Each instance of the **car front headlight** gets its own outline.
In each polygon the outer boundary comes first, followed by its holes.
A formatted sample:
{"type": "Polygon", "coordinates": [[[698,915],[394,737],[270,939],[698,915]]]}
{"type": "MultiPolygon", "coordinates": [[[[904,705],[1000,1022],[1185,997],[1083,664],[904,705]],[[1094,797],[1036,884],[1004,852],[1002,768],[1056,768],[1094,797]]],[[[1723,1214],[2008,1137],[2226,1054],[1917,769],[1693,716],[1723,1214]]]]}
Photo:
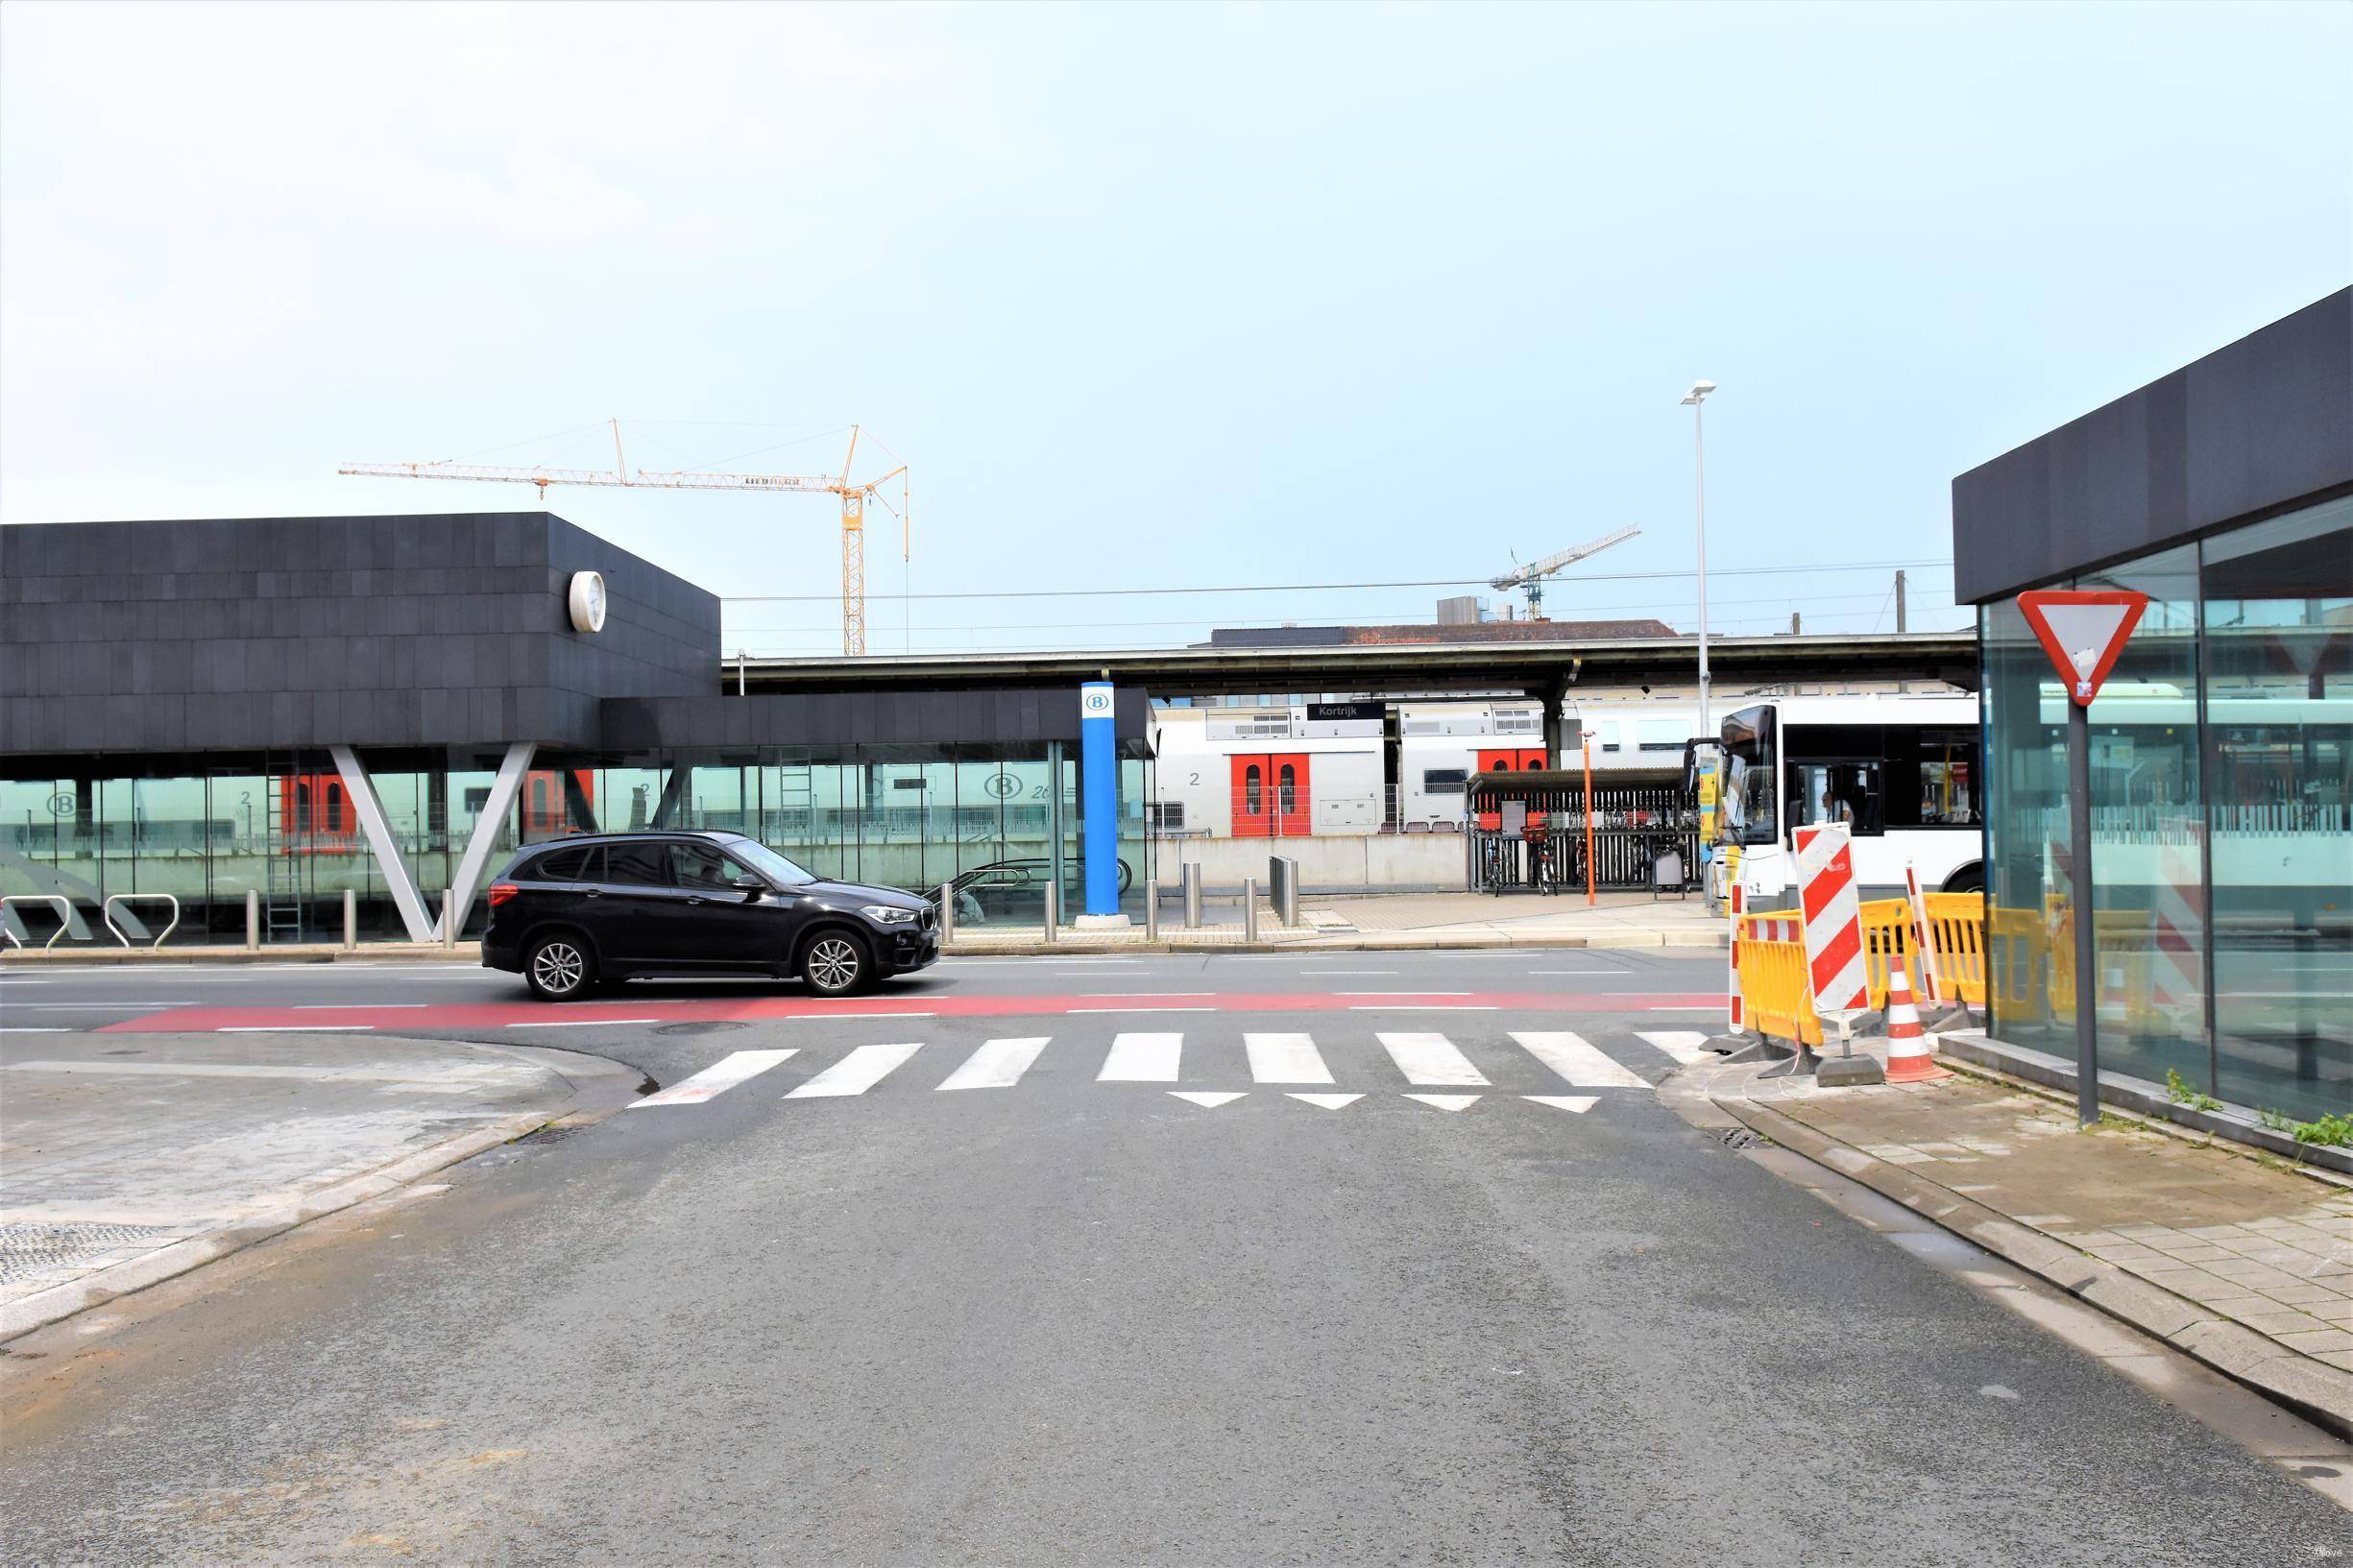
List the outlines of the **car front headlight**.
{"type": "Polygon", "coordinates": [[[861,911],[878,924],[888,926],[910,924],[918,918],[916,911],[904,907],[881,905],[865,905],[861,911]]]}

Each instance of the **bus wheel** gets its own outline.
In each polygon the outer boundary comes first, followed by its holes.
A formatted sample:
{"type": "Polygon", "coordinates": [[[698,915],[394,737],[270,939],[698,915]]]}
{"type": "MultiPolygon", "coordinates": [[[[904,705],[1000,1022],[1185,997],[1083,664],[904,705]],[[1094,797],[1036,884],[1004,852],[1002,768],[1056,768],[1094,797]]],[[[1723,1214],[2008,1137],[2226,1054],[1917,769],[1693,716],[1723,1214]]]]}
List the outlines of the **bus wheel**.
{"type": "Polygon", "coordinates": [[[1982,895],[1985,888],[1985,878],[1982,863],[1974,863],[1958,869],[1944,882],[1942,892],[1982,895]]]}

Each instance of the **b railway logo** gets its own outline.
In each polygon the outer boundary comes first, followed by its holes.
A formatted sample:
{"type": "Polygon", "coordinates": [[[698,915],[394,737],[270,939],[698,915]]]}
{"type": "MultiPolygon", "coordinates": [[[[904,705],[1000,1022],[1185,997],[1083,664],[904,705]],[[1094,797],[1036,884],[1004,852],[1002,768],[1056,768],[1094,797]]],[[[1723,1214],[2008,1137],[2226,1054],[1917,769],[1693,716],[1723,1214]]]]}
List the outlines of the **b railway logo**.
{"type": "Polygon", "coordinates": [[[1010,799],[1019,793],[1022,787],[1019,780],[1009,773],[1000,771],[988,777],[984,782],[983,788],[990,796],[1001,801],[1010,799]]]}

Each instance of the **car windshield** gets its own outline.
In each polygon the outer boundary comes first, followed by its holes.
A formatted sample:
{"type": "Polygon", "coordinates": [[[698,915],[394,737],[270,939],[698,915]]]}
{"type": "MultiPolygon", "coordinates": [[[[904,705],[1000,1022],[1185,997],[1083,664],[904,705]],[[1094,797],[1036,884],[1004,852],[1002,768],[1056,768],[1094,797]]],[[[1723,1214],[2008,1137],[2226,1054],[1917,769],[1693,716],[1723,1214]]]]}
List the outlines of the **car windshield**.
{"type": "Polygon", "coordinates": [[[727,854],[743,861],[781,887],[812,883],[818,879],[782,855],[753,840],[743,839],[729,842],[725,847],[727,854]]]}

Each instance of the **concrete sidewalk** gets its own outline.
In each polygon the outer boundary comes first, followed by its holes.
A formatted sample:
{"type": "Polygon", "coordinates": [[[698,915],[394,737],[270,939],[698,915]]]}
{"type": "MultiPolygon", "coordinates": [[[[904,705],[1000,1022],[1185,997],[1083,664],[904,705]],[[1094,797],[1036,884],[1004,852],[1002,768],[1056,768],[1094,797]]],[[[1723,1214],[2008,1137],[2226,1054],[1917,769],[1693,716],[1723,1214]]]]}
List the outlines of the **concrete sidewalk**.
{"type": "MultiPolygon", "coordinates": [[[[1189,930],[1173,918],[1163,919],[1158,937],[1149,939],[1142,922],[1118,930],[1061,930],[1050,945],[1041,927],[959,924],[946,952],[954,955],[1029,955],[1143,952],[1386,951],[1447,948],[1560,948],[1611,947],[1726,949],[1730,927],[1698,898],[1654,901],[1642,894],[1609,894],[1589,908],[1581,894],[1546,898],[1447,893],[1303,898],[1298,926],[1283,927],[1262,900],[1256,942],[1248,939],[1233,899],[1211,906],[1216,921],[1189,930]]],[[[266,946],[262,948],[178,946],[158,950],[91,947],[12,950],[0,956],[0,965],[90,965],[270,962],[481,962],[478,940],[451,947],[379,942],[350,949],[322,944],[266,946]]]]}
{"type": "Polygon", "coordinates": [[[1765,1065],[1710,1062],[1688,1068],[1674,1081],[1766,1137],[1884,1194],[2343,1435],[2353,1435],[2353,1181],[2133,1116],[2110,1115],[2090,1131],[2078,1131],[2073,1102],[2039,1087],[1968,1070],[1935,1082],[1822,1090],[1810,1077],[1759,1078],[1765,1065]]]}
{"type": "Polygon", "coordinates": [[[0,1061],[0,1339],[6,1339],[181,1273],[303,1222],[380,1194],[569,1114],[608,1109],[635,1097],[641,1075],[612,1062],[560,1050],[343,1034],[283,1033],[180,1035],[56,1034],[11,1039],[0,1061]]]}

